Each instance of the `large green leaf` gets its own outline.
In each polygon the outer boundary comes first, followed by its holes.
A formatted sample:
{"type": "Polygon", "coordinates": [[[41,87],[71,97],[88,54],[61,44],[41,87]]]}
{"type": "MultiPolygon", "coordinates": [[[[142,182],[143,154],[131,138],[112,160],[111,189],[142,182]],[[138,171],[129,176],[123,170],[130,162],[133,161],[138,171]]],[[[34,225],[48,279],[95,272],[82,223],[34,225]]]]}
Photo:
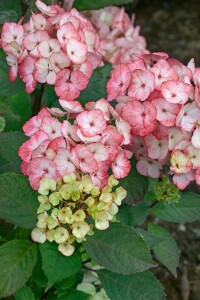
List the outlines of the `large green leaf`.
{"type": "Polygon", "coordinates": [[[161,219],[171,222],[179,222],[177,223],[191,222],[195,221],[200,220],[200,195],[195,193],[187,192],[184,192],[180,193],[181,197],[178,203],[173,203],[169,204],[165,202],[161,202],[155,205],[151,210],[152,214],[160,218],[161,219]]]}
{"type": "Polygon", "coordinates": [[[65,256],[58,251],[58,247],[59,246],[54,243],[47,242],[43,244],[40,244],[39,246],[42,258],[42,266],[45,274],[48,279],[48,286],[52,285],[58,281],[62,280],[78,272],[81,267],[81,260],[79,255],[78,255],[76,251],[72,256],[68,257],[65,256]]]}
{"type": "Polygon", "coordinates": [[[114,272],[126,275],[132,273],[143,271],[155,266],[155,264],[152,260],[150,254],[149,249],[147,245],[142,238],[142,237],[129,228],[115,223],[111,224],[110,228],[104,231],[95,230],[95,234],[93,236],[87,237],[87,241],[83,243],[86,250],[92,259],[94,259],[99,265],[104,267],[114,272]]]}
{"type": "Polygon", "coordinates": [[[14,293],[20,288],[24,285],[30,276],[35,265],[37,257],[37,248],[35,244],[31,242],[27,241],[19,240],[14,240],[0,246],[0,258],[1,256],[0,265],[0,298],[14,293]]]}
{"type": "Polygon", "coordinates": [[[31,116],[31,105],[30,96],[26,94],[25,90],[20,92],[18,93],[6,98],[1,97],[0,102],[0,107],[1,115],[5,118],[6,122],[5,132],[6,131],[17,130],[21,130],[23,123],[27,121],[31,116]]]}
{"type": "Polygon", "coordinates": [[[31,279],[33,282],[37,284],[37,286],[44,288],[46,287],[48,282],[43,270],[42,269],[42,261],[40,252],[38,252],[38,258],[34,269],[32,274],[31,279]]]}
{"type": "Polygon", "coordinates": [[[4,132],[0,134],[0,155],[3,159],[3,160],[0,164],[0,172],[3,171],[13,171],[19,173],[20,173],[20,169],[21,161],[17,153],[19,148],[27,139],[22,132],[4,132]]]}
{"type": "Polygon", "coordinates": [[[119,213],[117,214],[117,218],[123,223],[129,226],[138,226],[142,224],[143,224],[147,217],[149,208],[145,202],[139,202],[134,205],[124,204],[121,205],[119,209],[119,213]]]}
{"type": "Polygon", "coordinates": [[[153,250],[158,260],[171,271],[174,276],[178,275],[177,274],[176,270],[178,266],[179,262],[179,250],[178,248],[175,240],[168,231],[161,227],[157,225],[150,223],[148,225],[148,229],[151,234],[159,238],[165,238],[165,240],[157,244],[153,247],[153,250]]]}
{"type": "Polygon", "coordinates": [[[156,236],[152,234],[148,231],[145,230],[141,228],[136,228],[135,231],[136,232],[142,236],[142,237],[148,245],[151,250],[155,245],[156,245],[161,242],[166,240],[166,238],[156,236]]]}
{"type": "Polygon", "coordinates": [[[0,24],[2,24],[5,22],[18,22],[18,21],[22,15],[21,6],[21,1],[19,0],[1,0],[0,5],[0,24]]]}
{"type": "Polygon", "coordinates": [[[109,77],[109,74],[111,69],[111,65],[109,64],[108,64],[104,66],[96,69],[93,73],[92,77],[91,77],[87,88],[81,92],[81,93],[78,99],[81,103],[83,106],[86,102],[91,101],[96,101],[100,99],[101,98],[107,98],[106,87],[107,82],[109,77]]]}
{"type": "Polygon", "coordinates": [[[20,290],[19,289],[15,295],[15,300],[34,300],[36,299],[34,294],[30,287],[26,286],[23,286],[20,290]]]}
{"type": "Polygon", "coordinates": [[[29,182],[27,178],[21,175],[13,173],[6,174],[1,174],[0,177],[0,217],[4,218],[7,221],[24,228],[33,228],[36,223],[37,210],[38,204],[37,197],[37,193],[30,188],[29,182]]]}
{"type": "Polygon", "coordinates": [[[15,82],[11,83],[8,76],[9,72],[9,66],[8,66],[5,58],[6,56],[2,49],[0,49],[0,71],[1,69],[0,76],[0,96],[7,97],[15,94],[20,91],[25,90],[25,86],[23,82],[18,78],[15,82]]]}
{"type": "Polygon", "coordinates": [[[64,294],[61,296],[55,299],[60,300],[87,300],[91,299],[91,296],[81,291],[75,290],[70,290],[65,294],[64,294]]]}
{"type": "Polygon", "coordinates": [[[124,202],[131,203],[138,201],[143,200],[143,199],[148,187],[148,181],[147,177],[142,176],[137,172],[136,167],[136,161],[133,157],[133,159],[131,159],[131,170],[129,174],[126,178],[120,179],[120,185],[121,185],[126,189],[128,193],[126,198],[124,201],[124,202]]]}
{"type": "Polygon", "coordinates": [[[166,299],[165,294],[163,288],[160,283],[157,279],[151,272],[147,271],[129,275],[124,276],[119,274],[113,273],[107,270],[99,270],[98,273],[102,284],[110,300],[123,300],[121,299],[128,300],[162,300],[166,299]]]}
{"type": "Polygon", "coordinates": [[[100,0],[96,1],[86,0],[75,0],[73,4],[73,7],[77,8],[79,10],[89,10],[102,8],[106,6],[117,5],[123,5],[132,2],[132,0],[100,0]]]}

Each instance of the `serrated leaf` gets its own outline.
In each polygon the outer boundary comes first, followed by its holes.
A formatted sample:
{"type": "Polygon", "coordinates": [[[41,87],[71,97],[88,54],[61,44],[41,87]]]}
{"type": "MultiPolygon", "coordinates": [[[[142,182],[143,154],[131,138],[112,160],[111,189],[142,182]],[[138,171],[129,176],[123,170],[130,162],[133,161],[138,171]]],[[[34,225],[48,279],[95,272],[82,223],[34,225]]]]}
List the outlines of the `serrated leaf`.
{"type": "Polygon", "coordinates": [[[162,300],[166,299],[165,295],[164,290],[160,283],[157,279],[151,272],[147,271],[129,275],[124,276],[119,274],[113,273],[107,270],[99,270],[98,273],[101,282],[110,300],[120,300],[124,299],[129,300],[162,300]]]}
{"type": "Polygon", "coordinates": [[[150,223],[148,225],[148,231],[153,235],[157,237],[164,238],[165,238],[165,240],[157,244],[153,247],[153,250],[157,259],[176,277],[177,275],[176,269],[177,269],[179,262],[179,250],[175,240],[168,231],[161,227],[157,225],[150,223]]]}
{"type": "Polygon", "coordinates": [[[18,78],[15,82],[11,83],[8,76],[9,72],[9,67],[6,62],[6,56],[2,49],[0,49],[0,71],[1,69],[0,76],[0,96],[7,97],[15,94],[20,91],[25,90],[25,86],[23,82],[18,78]]]}
{"type": "Polygon", "coordinates": [[[152,260],[149,249],[147,245],[141,237],[131,229],[120,224],[115,223],[110,225],[110,228],[104,231],[95,230],[95,234],[87,238],[86,242],[83,243],[86,250],[92,259],[96,261],[98,265],[103,267],[114,272],[126,275],[132,273],[143,271],[155,266],[156,265],[152,260]]]}
{"type": "Polygon", "coordinates": [[[42,257],[42,266],[45,274],[48,279],[48,286],[52,285],[58,281],[62,280],[78,272],[81,267],[81,260],[79,255],[78,255],[76,251],[72,256],[68,257],[64,256],[58,251],[58,247],[55,243],[51,243],[47,242],[39,245],[40,252],[42,257]]]}
{"type": "Polygon", "coordinates": [[[15,295],[15,300],[34,300],[36,299],[34,294],[30,287],[26,286],[22,287],[20,290],[19,289],[15,295]]]}
{"type": "Polygon", "coordinates": [[[155,205],[151,210],[152,214],[160,218],[169,222],[175,222],[179,223],[192,222],[199,220],[200,220],[200,195],[195,193],[187,192],[183,192],[179,194],[181,195],[180,199],[178,203],[173,203],[169,204],[165,202],[161,202],[155,205]]]}
{"type": "Polygon", "coordinates": [[[0,246],[0,258],[1,256],[0,265],[0,298],[10,295],[14,293],[24,285],[30,276],[35,265],[37,257],[37,248],[35,244],[28,241],[14,240],[0,246]]]}
{"type": "Polygon", "coordinates": [[[100,0],[96,1],[86,0],[75,0],[73,4],[73,7],[78,9],[79,10],[91,10],[96,9],[103,8],[107,6],[116,5],[123,5],[132,2],[132,0],[100,0]]]}
{"type": "Polygon", "coordinates": [[[43,270],[42,269],[42,261],[40,252],[38,252],[38,258],[32,274],[31,279],[34,282],[40,287],[45,288],[47,287],[47,282],[48,284],[47,277],[45,275],[43,270]]]}
{"type": "Polygon", "coordinates": [[[75,290],[69,290],[67,293],[57,298],[59,300],[87,300],[91,299],[91,296],[81,291],[75,290]]]}
{"type": "Polygon", "coordinates": [[[4,132],[0,134],[0,155],[3,159],[4,160],[0,165],[0,171],[3,170],[4,172],[7,171],[13,171],[19,173],[21,173],[20,169],[21,161],[17,153],[19,148],[27,139],[22,132],[16,132],[18,131],[14,132],[4,132]]]}
{"type": "Polygon", "coordinates": [[[163,241],[165,241],[165,238],[158,237],[153,235],[149,232],[141,228],[136,228],[135,231],[136,232],[141,235],[141,236],[145,241],[148,245],[151,250],[154,246],[163,241]]]}
{"type": "Polygon", "coordinates": [[[4,218],[7,221],[14,224],[24,228],[33,228],[36,223],[37,210],[38,204],[37,197],[37,193],[31,189],[28,179],[24,176],[13,173],[6,174],[1,174],[0,177],[0,217],[4,218]]]}
{"type": "Polygon", "coordinates": [[[149,207],[143,202],[139,202],[134,205],[124,204],[123,204],[120,206],[119,211],[117,215],[117,217],[122,223],[127,225],[130,226],[138,226],[144,223],[148,214],[149,207]]]}
{"type": "Polygon", "coordinates": [[[18,21],[22,15],[21,7],[21,3],[20,0],[1,0],[0,5],[0,24],[2,24],[5,22],[18,22],[18,21]]]}
{"type": "Polygon", "coordinates": [[[131,160],[131,170],[127,177],[122,179],[120,179],[120,185],[124,187],[127,191],[127,196],[124,202],[129,203],[131,203],[143,200],[145,194],[147,190],[148,185],[148,181],[147,177],[142,176],[137,172],[136,167],[136,161],[133,157],[131,160]]]}
{"type": "Polygon", "coordinates": [[[92,100],[92,101],[96,101],[100,99],[101,98],[107,98],[106,87],[107,82],[109,77],[109,74],[111,69],[111,65],[109,64],[102,67],[95,69],[95,71],[93,73],[88,85],[86,89],[82,91],[78,99],[81,103],[83,105],[85,105],[85,103],[92,100]]]}

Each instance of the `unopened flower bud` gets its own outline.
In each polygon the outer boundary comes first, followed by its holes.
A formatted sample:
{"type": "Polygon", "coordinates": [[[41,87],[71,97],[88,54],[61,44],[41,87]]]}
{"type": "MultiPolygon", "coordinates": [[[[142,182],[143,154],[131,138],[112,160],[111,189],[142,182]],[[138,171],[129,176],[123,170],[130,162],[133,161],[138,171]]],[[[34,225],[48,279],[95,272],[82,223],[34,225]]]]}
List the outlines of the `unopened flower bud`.
{"type": "Polygon", "coordinates": [[[59,191],[61,195],[64,200],[69,200],[71,196],[69,190],[69,186],[67,185],[63,185],[60,189],[60,191],[59,191]]]}
{"type": "Polygon", "coordinates": [[[43,178],[42,180],[41,178],[40,185],[38,192],[42,195],[48,195],[49,193],[49,191],[55,191],[56,189],[56,181],[52,179],[47,178],[43,178]]]}
{"type": "Polygon", "coordinates": [[[49,202],[49,198],[48,197],[43,195],[39,195],[38,197],[38,201],[42,204],[47,204],[49,202]]]}
{"type": "Polygon", "coordinates": [[[71,199],[74,201],[76,201],[80,199],[80,195],[81,196],[79,191],[73,191],[71,194],[71,199]]]}
{"type": "Polygon", "coordinates": [[[75,250],[74,246],[66,242],[67,243],[61,243],[58,248],[58,249],[63,255],[67,256],[71,256],[73,254],[75,250]]]}
{"type": "Polygon", "coordinates": [[[85,202],[89,207],[93,205],[95,201],[93,197],[88,197],[85,201],[85,202]]]}
{"type": "Polygon", "coordinates": [[[104,230],[108,228],[109,226],[108,216],[106,212],[99,212],[97,218],[96,220],[95,218],[95,227],[100,230],[104,230]]]}
{"type": "Polygon", "coordinates": [[[51,209],[51,204],[49,203],[45,204],[40,204],[39,208],[37,210],[37,214],[40,214],[51,209]]]}
{"type": "Polygon", "coordinates": [[[52,216],[53,214],[56,218],[57,217],[59,213],[59,209],[58,208],[54,208],[52,211],[52,216]]]}
{"type": "Polygon", "coordinates": [[[47,219],[47,223],[48,229],[53,229],[59,225],[57,224],[59,224],[57,219],[55,218],[57,217],[49,216],[47,219]]]}
{"type": "Polygon", "coordinates": [[[119,187],[119,189],[118,187],[114,193],[114,200],[113,200],[118,206],[121,205],[122,200],[126,198],[127,194],[127,192],[123,187],[119,187]]]}
{"type": "Polygon", "coordinates": [[[113,187],[117,186],[119,183],[119,181],[115,179],[114,175],[111,175],[108,179],[108,186],[112,188],[113,187]]]}
{"type": "Polygon", "coordinates": [[[49,230],[46,232],[47,241],[48,240],[49,242],[53,242],[54,240],[54,238],[55,230],[53,229],[49,230]]]}
{"type": "Polygon", "coordinates": [[[84,220],[86,217],[86,215],[84,211],[82,210],[77,210],[74,214],[75,220],[76,222],[83,221],[84,221],[84,220]]]}
{"type": "Polygon", "coordinates": [[[52,193],[49,197],[49,202],[54,206],[58,205],[62,200],[62,198],[59,192],[56,192],[52,193]]]}
{"type": "Polygon", "coordinates": [[[100,191],[98,186],[93,186],[93,188],[91,192],[92,197],[96,197],[100,195],[100,191]]]}
{"type": "Polygon", "coordinates": [[[109,205],[103,202],[99,202],[97,206],[97,210],[100,211],[109,210],[109,205]]]}
{"type": "Polygon", "coordinates": [[[38,228],[34,228],[31,233],[31,237],[33,241],[40,243],[42,243],[43,244],[46,240],[46,230],[44,229],[38,228]]]}
{"type": "Polygon", "coordinates": [[[99,198],[99,200],[103,202],[108,203],[112,202],[113,198],[112,194],[110,193],[102,193],[99,198]]]}
{"type": "Polygon", "coordinates": [[[75,237],[79,239],[81,239],[89,232],[90,228],[90,227],[86,222],[82,221],[83,222],[76,222],[72,224],[72,230],[73,228],[72,232],[75,237]]]}
{"type": "Polygon", "coordinates": [[[69,175],[64,175],[63,180],[65,183],[72,183],[76,181],[76,175],[73,173],[69,175]]]}
{"type": "Polygon", "coordinates": [[[55,231],[54,236],[55,242],[59,244],[62,243],[66,242],[69,237],[69,233],[68,233],[67,229],[66,229],[63,227],[58,227],[60,228],[56,228],[55,231]]]}

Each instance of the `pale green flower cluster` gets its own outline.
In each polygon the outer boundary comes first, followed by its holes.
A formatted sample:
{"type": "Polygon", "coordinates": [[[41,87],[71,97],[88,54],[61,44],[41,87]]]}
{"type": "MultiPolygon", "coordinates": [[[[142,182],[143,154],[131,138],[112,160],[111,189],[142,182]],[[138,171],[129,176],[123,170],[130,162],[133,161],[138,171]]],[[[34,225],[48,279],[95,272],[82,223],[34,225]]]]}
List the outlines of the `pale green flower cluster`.
{"type": "Polygon", "coordinates": [[[113,220],[118,211],[118,207],[127,194],[126,190],[121,187],[116,188],[113,192],[113,188],[119,184],[113,175],[109,177],[107,186],[102,190],[100,191],[98,187],[93,184],[89,175],[86,175],[79,179],[78,179],[74,173],[70,175],[65,175],[61,181],[57,182],[55,180],[43,178],[40,182],[38,201],[41,202],[37,212],[38,214],[38,221],[31,235],[33,240],[40,243],[44,243],[47,239],[50,243],[54,241],[59,245],[58,250],[64,255],[68,256],[72,255],[75,249],[72,243],[76,240],[79,243],[86,240],[86,235],[92,235],[94,227],[100,230],[106,230],[109,226],[109,222],[113,220]],[[91,225],[91,219],[95,221],[91,225]]]}
{"type": "Polygon", "coordinates": [[[157,184],[154,187],[155,192],[156,196],[156,200],[161,201],[167,201],[165,202],[171,203],[173,202],[178,203],[180,199],[180,192],[177,186],[173,184],[167,176],[163,176],[162,180],[157,184]]]}

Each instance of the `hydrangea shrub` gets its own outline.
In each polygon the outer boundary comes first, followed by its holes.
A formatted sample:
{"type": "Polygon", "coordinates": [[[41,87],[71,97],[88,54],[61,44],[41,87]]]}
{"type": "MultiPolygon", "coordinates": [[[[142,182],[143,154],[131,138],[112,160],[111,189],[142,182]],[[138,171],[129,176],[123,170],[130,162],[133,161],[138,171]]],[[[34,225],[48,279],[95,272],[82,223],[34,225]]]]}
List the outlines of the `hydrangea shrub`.
{"type": "Polygon", "coordinates": [[[146,48],[146,41],[139,33],[139,27],[133,25],[134,17],[130,18],[123,8],[108,5],[125,5],[129,0],[101,0],[97,3],[85,0],[73,1],[28,1],[26,14],[22,16],[23,5],[17,0],[15,6],[8,0],[0,9],[2,13],[2,24],[0,62],[2,68],[0,76],[0,215],[3,221],[0,236],[1,269],[0,298],[10,296],[20,300],[27,299],[126,300],[159,300],[166,299],[164,288],[153,273],[160,263],[176,277],[179,260],[179,250],[175,240],[169,232],[155,222],[155,218],[171,222],[192,222],[200,219],[199,193],[181,191],[190,188],[190,181],[200,186],[200,142],[199,138],[200,114],[199,69],[192,58],[187,66],[162,52],[150,53],[146,48]],[[8,11],[6,16],[4,8],[8,11]]]}

